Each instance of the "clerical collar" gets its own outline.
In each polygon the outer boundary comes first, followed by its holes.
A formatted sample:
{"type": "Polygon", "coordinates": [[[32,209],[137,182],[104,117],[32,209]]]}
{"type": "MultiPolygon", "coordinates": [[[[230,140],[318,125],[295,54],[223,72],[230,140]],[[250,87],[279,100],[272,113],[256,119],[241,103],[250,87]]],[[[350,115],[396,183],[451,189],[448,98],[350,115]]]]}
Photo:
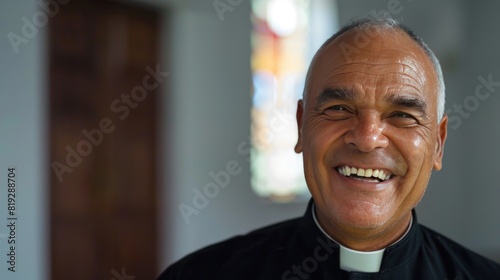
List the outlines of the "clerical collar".
{"type": "MultiPolygon", "coordinates": [[[[326,233],[319,223],[316,217],[314,204],[311,204],[312,212],[314,221],[323,234],[333,241],[339,245],[340,251],[340,268],[347,271],[359,272],[363,272],[370,273],[379,272],[385,248],[375,251],[366,252],[354,250],[344,246],[339,243],[326,233]]],[[[402,237],[392,244],[390,246],[394,245],[403,239],[407,235],[411,228],[413,221],[413,216],[411,216],[410,222],[406,232],[402,237]]]]}

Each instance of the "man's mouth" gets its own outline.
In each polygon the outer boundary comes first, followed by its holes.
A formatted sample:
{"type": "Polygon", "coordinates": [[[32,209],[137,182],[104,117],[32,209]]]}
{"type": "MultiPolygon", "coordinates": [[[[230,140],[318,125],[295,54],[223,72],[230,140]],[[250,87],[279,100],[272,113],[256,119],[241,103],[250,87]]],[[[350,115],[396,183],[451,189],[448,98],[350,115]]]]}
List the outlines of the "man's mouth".
{"type": "Polygon", "coordinates": [[[383,182],[388,180],[392,178],[392,174],[386,171],[379,169],[366,169],[347,166],[337,166],[337,171],[342,175],[349,178],[363,181],[372,182],[383,182]]]}

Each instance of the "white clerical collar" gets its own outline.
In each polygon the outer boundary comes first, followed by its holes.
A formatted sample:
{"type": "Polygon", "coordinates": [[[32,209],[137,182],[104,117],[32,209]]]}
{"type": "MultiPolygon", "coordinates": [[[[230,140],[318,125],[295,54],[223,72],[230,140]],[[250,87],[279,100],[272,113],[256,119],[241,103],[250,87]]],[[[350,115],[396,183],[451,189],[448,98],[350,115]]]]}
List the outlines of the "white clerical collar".
{"type": "MultiPolygon", "coordinates": [[[[317,220],[315,212],[314,204],[312,204],[312,208],[313,218],[315,222],[318,227],[326,236],[339,245],[340,249],[340,268],[347,271],[362,272],[370,273],[379,272],[385,248],[375,251],[366,252],[362,251],[353,250],[344,246],[339,243],[326,233],[317,220]]],[[[411,216],[410,223],[407,230],[404,235],[390,246],[394,245],[404,238],[408,233],[412,225],[413,217],[411,216]]]]}

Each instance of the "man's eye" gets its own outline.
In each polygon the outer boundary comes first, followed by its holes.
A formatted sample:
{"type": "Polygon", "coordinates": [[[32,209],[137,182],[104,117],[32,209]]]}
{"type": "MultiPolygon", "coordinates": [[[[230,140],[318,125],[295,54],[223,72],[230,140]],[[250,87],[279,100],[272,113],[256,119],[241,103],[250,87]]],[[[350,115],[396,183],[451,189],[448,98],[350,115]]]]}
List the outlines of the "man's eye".
{"type": "Polygon", "coordinates": [[[352,111],[348,106],[340,105],[334,105],[325,109],[323,113],[329,118],[333,120],[342,120],[347,118],[352,115],[352,111]]]}
{"type": "Polygon", "coordinates": [[[339,105],[336,105],[332,106],[328,108],[327,109],[327,110],[340,111],[348,111],[348,110],[345,106],[339,105]]]}
{"type": "Polygon", "coordinates": [[[402,112],[395,112],[391,115],[390,122],[394,125],[400,127],[406,127],[415,125],[419,124],[419,123],[418,119],[414,116],[408,113],[402,112]]]}
{"type": "Polygon", "coordinates": [[[403,112],[397,112],[393,114],[393,116],[403,118],[408,118],[415,119],[415,117],[410,114],[403,112]]]}

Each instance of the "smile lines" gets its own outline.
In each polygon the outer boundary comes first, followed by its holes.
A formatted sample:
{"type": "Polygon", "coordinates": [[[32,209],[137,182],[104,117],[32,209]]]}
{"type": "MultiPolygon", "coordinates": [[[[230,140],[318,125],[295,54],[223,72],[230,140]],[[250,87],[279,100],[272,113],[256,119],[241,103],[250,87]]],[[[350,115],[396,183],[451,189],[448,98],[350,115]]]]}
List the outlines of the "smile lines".
{"type": "Polygon", "coordinates": [[[382,170],[376,169],[366,169],[347,166],[342,166],[337,168],[338,172],[343,175],[347,177],[351,177],[349,176],[354,175],[361,177],[370,178],[370,177],[378,179],[382,181],[386,181],[392,177],[392,174],[388,173],[386,175],[386,172],[382,170]]]}

